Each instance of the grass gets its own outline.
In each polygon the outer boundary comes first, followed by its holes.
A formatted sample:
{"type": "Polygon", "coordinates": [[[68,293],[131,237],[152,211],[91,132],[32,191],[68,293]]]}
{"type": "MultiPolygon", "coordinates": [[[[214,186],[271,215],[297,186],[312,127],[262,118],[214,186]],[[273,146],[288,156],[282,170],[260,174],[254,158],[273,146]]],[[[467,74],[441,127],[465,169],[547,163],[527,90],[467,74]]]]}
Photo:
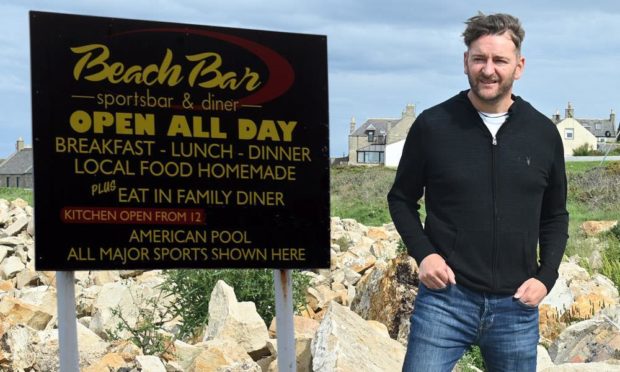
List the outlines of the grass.
{"type": "Polygon", "coordinates": [[[364,225],[378,226],[391,221],[388,209],[386,196],[393,182],[396,173],[395,169],[377,166],[378,167],[334,167],[331,171],[331,215],[343,218],[353,218],[364,225]]]}
{"type": "Polygon", "coordinates": [[[10,201],[20,198],[28,202],[28,204],[32,206],[34,201],[33,196],[33,192],[30,190],[19,188],[12,188],[0,187],[0,199],[4,199],[10,201]]]}

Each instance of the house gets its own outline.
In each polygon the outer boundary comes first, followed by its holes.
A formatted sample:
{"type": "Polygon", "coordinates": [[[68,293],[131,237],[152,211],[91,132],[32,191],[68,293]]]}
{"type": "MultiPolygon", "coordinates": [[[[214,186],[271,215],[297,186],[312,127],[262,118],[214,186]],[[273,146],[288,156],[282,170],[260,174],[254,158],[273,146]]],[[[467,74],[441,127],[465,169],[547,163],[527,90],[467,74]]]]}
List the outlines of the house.
{"type": "Polygon", "coordinates": [[[356,129],[356,123],[353,117],[350,124],[349,145],[349,165],[378,165],[397,166],[401,156],[405,138],[409,130],[415,119],[415,108],[413,104],[408,104],[399,119],[369,119],[363,124],[356,129]]]}
{"type": "Polygon", "coordinates": [[[19,138],[16,143],[16,151],[0,164],[0,186],[3,187],[29,188],[33,188],[33,164],[32,149],[30,146],[26,146],[23,139],[19,138]]]}
{"type": "Polygon", "coordinates": [[[608,119],[576,119],[574,116],[574,109],[570,101],[565,111],[565,117],[561,120],[559,112],[552,116],[552,120],[556,125],[562,136],[564,147],[564,151],[566,155],[572,155],[574,149],[587,143],[591,149],[597,149],[598,144],[601,143],[615,140],[619,136],[620,132],[615,124],[616,120],[616,115],[612,109],[608,119]]]}

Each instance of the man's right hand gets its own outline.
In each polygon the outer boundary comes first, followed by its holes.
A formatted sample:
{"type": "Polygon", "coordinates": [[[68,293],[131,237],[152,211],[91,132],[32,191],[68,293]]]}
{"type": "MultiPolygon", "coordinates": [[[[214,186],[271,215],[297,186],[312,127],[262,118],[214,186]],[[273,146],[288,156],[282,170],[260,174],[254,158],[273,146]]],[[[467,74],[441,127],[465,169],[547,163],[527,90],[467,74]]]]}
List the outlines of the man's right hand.
{"type": "Polygon", "coordinates": [[[437,290],[445,287],[449,284],[456,284],[455,276],[453,271],[446,263],[444,259],[438,254],[434,253],[427,256],[423,259],[419,266],[419,280],[428,288],[437,290]]]}

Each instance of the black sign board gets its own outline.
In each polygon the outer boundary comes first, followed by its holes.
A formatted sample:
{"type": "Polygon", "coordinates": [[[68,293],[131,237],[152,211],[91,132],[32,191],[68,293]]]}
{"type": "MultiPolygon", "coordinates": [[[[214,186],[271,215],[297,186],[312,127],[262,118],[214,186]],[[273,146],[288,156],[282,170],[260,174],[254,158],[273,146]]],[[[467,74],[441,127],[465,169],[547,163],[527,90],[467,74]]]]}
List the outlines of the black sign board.
{"type": "Polygon", "coordinates": [[[326,37],[322,36],[47,13],[30,12],[31,41],[36,265],[37,270],[153,269],[174,268],[310,268],[329,267],[329,170],[326,37]]]}

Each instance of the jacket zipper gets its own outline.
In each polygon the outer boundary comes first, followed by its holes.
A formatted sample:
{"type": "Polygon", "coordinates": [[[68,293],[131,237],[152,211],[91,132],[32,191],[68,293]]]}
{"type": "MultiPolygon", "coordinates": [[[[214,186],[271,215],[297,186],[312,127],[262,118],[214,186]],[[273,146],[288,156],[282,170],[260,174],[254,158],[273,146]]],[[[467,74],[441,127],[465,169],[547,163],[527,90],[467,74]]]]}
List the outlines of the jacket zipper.
{"type": "Polygon", "coordinates": [[[498,144],[496,136],[493,136],[491,149],[492,151],[492,170],[491,174],[492,178],[492,204],[493,208],[492,235],[492,284],[493,288],[497,288],[497,250],[498,252],[497,243],[497,206],[497,187],[496,164],[496,153],[498,144]]]}

